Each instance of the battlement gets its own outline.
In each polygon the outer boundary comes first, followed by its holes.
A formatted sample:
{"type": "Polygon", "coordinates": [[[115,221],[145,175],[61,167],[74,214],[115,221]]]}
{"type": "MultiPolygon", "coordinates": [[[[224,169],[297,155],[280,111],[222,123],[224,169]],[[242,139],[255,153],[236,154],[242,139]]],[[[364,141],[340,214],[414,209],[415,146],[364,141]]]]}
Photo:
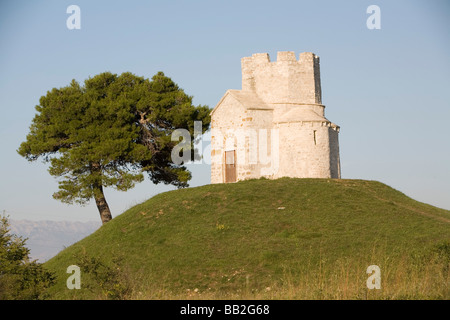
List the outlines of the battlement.
{"type": "Polygon", "coordinates": [[[282,51],[277,53],[277,60],[271,63],[269,53],[256,53],[249,57],[245,57],[241,59],[242,76],[242,91],[254,91],[267,103],[308,103],[321,104],[320,63],[319,57],[313,53],[309,52],[300,53],[297,61],[294,51],[282,51]]]}
{"type": "Polygon", "coordinates": [[[307,63],[315,60],[319,60],[319,57],[313,53],[309,52],[304,52],[299,54],[299,59],[297,60],[294,51],[278,51],[277,54],[277,61],[271,62],[270,57],[268,53],[256,53],[249,57],[243,57],[241,60],[243,64],[251,64],[258,65],[266,63],[273,63],[284,61],[295,61],[301,64],[307,63]]]}

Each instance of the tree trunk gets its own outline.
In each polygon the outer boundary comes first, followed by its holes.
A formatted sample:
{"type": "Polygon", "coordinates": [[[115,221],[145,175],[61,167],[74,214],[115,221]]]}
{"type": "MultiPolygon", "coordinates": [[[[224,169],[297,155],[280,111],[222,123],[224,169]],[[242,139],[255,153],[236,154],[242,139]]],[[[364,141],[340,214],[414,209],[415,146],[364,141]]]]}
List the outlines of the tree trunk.
{"type": "Polygon", "coordinates": [[[101,179],[102,174],[101,167],[99,163],[91,163],[90,166],[91,170],[91,174],[94,174],[98,179],[93,185],[94,198],[96,202],[97,207],[99,211],[102,224],[104,224],[112,219],[112,216],[108,205],[103,192],[103,187],[101,179]]]}
{"type": "Polygon", "coordinates": [[[103,190],[103,186],[99,185],[101,186],[95,186],[94,189],[94,196],[98,210],[99,210],[101,221],[102,219],[102,224],[104,224],[112,219],[111,211],[110,210],[107,202],[104,195],[103,190]]]}

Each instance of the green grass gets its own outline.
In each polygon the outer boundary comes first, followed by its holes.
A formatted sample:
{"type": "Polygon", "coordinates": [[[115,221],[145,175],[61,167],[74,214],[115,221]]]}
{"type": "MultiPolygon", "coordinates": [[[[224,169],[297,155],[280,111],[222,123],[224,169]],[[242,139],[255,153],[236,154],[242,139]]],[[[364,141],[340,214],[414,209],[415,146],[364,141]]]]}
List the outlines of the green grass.
{"type": "Polygon", "coordinates": [[[450,212],[418,202],[379,182],[362,180],[296,179],[283,178],[276,180],[252,180],[231,184],[217,184],[162,193],[128,210],[103,226],[93,234],[64,250],[44,265],[58,275],[58,282],[49,293],[51,299],[101,299],[115,297],[130,299],[443,299],[449,299],[450,212]],[[82,265],[87,258],[93,258],[111,271],[109,284],[94,275],[93,268],[81,272],[81,290],[69,290],[66,286],[68,265],[82,265]],[[381,269],[381,290],[368,290],[366,269],[369,265],[378,265],[381,269]]]}

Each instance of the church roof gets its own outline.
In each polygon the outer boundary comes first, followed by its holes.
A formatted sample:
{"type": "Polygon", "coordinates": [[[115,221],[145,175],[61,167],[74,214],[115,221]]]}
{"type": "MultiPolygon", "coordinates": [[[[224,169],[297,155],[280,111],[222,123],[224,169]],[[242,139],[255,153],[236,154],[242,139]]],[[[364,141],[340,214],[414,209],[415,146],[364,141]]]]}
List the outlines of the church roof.
{"type": "MultiPolygon", "coordinates": [[[[210,114],[212,115],[228,97],[232,97],[237,100],[242,107],[248,110],[274,110],[274,105],[265,103],[255,92],[242,90],[227,90],[224,95],[215,107],[210,114]]],[[[287,112],[280,114],[274,114],[273,123],[309,122],[325,122],[333,127],[339,127],[323,116],[320,115],[311,109],[296,105],[298,106],[292,106],[292,109],[287,112]]]]}
{"type": "Polygon", "coordinates": [[[249,109],[274,110],[273,108],[267,104],[262,100],[258,96],[255,92],[250,91],[234,90],[228,90],[218,103],[215,108],[211,112],[211,116],[218,107],[219,107],[226,97],[230,95],[236,99],[244,108],[249,109]]]}
{"type": "Polygon", "coordinates": [[[274,119],[274,123],[293,122],[309,121],[320,122],[330,122],[329,120],[310,109],[306,109],[299,107],[294,107],[293,109],[285,113],[274,119]]]}

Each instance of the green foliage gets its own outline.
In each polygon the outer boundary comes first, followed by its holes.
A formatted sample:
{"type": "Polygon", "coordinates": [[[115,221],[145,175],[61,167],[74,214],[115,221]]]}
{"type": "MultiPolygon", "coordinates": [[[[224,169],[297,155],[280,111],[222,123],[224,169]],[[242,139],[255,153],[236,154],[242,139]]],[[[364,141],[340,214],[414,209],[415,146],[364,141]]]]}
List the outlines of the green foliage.
{"type": "Polygon", "coordinates": [[[83,286],[94,292],[101,290],[103,297],[112,300],[122,300],[128,297],[132,290],[129,280],[127,277],[126,266],[123,265],[123,260],[115,257],[112,260],[110,264],[106,264],[98,258],[89,256],[84,250],[82,253],[75,255],[75,258],[79,263],[83,276],[83,286]],[[86,276],[90,276],[90,279],[86,279],[86,276]]]}
{"type": "Polygon", "coordinates": [[[7,299],[41,299],[45,297],[47,289],[55,283],[55,275],[43,268],[42,264],[29,260],[29,250],[25,246],[25,240],[9,232],[9,223],[7,217],[2,216],[0,220],[0,300],[7,299]]]}
{"type": "Polygon", "coordinates": [[[98,198],[102,192],[101,186],[114,188],[121,191],[126,191],[144,179],[145,172],[154,183],[172,184],[179,187],[186,187],[191,176],[183,164],[176,165],[171,162],[171,150],[178,142],[171,141],[171,134],[176,129],[187,129],[193,137],[194,121],[202,121],[202,133],[208,129],[210,121],[208,106],[193,106],[192,98],[160,71],[151,80],[136,76],[128,72],[118,75],[106,72],[85,80],[83,87],[74,80],[66,87],[54,88],[41,97],[26,140],[20,146],[17,152],[31,162],[41,158],[50,164],[49,173],[59,179],[59,191],[54,194],[54,198],[70,204],[74,203],[85,204],[92,198],[98,198]]]}

